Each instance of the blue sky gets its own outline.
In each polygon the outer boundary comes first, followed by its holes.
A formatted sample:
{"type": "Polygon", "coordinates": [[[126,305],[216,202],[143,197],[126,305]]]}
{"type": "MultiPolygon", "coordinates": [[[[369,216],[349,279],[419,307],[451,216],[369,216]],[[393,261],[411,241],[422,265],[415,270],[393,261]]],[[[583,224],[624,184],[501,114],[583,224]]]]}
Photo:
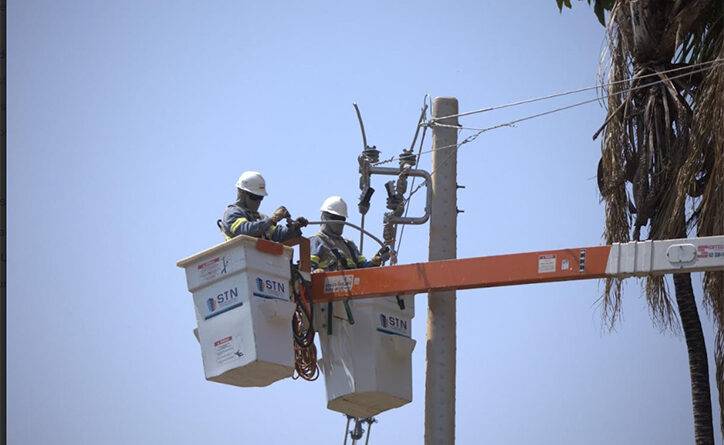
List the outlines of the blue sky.
{"type": "MultiPolygon", "coordinates": [[[[353,206],[359,193],[356,157],[362,144],[352,102],[360,104],[369,140],[388,158],[409,146],[424,95],[457,97],[463,111],[594,85],[605,32],[585,2],[560,15],[553,0],[536,2],[331,2],[56,1],[26,0],[8,5],[8,412],[9,444],[277,443],[303,440],[321,444],[341,443],[344,417],[326,410],[323,382],[283,381],[266,388],[244,389],[204,381],[199,347],[191,332],[195,325],[192,299],[176,261],[222,241],[214,223],[235,197],[234,184],[242,170],[262,171],[270,194],[260,210],[270,212],[283,203],[294,214],[316,219],[323,198],[339,193],[353,206]]],[[[603,285],[595,281],[458,291],[457,443],[623,444],[692,442],[693,432],[686,346],[681,336],[660,332],[651,323],[638,281],[627,285],[623,321],[611,335],[602,330],[598,300],[603,285]]],[[[603,212],[594,180],[600,145],[591,139],[606,115],[596,103],[486,133],[458,151],[458,182],[467,187],[459,192],[458,258],[601,244],[603,212]]],[[[418,343],[413,356],[414,402],[379,416],[371,444],[422,443],[424,416],[424,352],[426,295],[417,295],[413,334],[418,343]]],[[[594,97],[589,93],[462,119],[470,127],[489,126],[594,97]]],[[[427,260],[428,226],[406,228],[399,259],[402,264],[427,260]]],[[[379,192],[367,217],[367,229],[381,235],[384,202],[379,192]]],[[[711,357],[714,328],[705,316],[704,326],[711,357]]],[[[430,155],[421,160],[421,168],[430,169],[430,155]]],[[[411,209],[421,208],[422,193],[411,209]]]]}

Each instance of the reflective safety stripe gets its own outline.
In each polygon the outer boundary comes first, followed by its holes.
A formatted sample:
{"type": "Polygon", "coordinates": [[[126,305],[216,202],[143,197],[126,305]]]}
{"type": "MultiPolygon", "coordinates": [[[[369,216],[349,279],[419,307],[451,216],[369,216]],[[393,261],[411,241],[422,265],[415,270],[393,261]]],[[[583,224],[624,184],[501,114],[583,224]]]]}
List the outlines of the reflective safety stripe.
{"type": "Polygon", "coordinates": [[[348,267],[355,267],[356,265],[356,264],[353,260],[349,258],[345,258],[348,267]]]}
{"type": "Polygon", "coordinates": [[[233,224],[231,225],[230,230],[232,234],[236,231],[243,222],[247,222],[247,219],[242,217],[235,220],[233,224]]]}
{"type": "Polygon", "coordinates": [[[358,255],[357,259],[358,263],[362,262],[366,262],[367,261],[365,257],[364,256],[360,254],[361,255],[358,255]]]}
{"type": "Polygon", "coordinates": [[[276,230],[278,226],[275,224],[274,223],[267,231],[267,236],[271,239],[276,230]]]}
{"type": "Polygon", "coordinates": [[[326,268],[330,265],[330,261],[320,261],[318,264],[319,267],[322,268],[326,268]]]}
{"type": "Polygon", "coordinates": [[[320,262],[320,257],[316,255],[310,255],[311,262],[314,264],[319,264],[320,262]]]}

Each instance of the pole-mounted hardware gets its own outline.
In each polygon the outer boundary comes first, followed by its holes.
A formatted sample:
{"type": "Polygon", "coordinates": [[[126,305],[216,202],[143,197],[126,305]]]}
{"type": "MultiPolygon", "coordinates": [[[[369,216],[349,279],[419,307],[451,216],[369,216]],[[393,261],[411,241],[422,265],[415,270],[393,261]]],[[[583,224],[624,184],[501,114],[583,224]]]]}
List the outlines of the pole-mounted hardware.
{"type": "MultiPolygon", "coordinates": [[[[361,193],[359,198],[358,209],[362,217],[362,227],[364,227],[364,219],[370,207],[370,201],[375,189],[371,187],[371,175],[378,175],[397,176],[396,180],[388,181],[385,185],[387,193],[386,208],[391,211],[385,213],[383,221],[384,225],[383,234],[384,244],[389,247],[391,254],[391,264],[396,264],[396,253],[394,249],[396,238],[397,224],[424,224],[430,217],[432,200],[431,175],[426,171],[414,168],[417,162],[417,157],[413,152],[413,147],[417,139],[419,128],[418,124],[412,146],[408,149],[403,149],[398,158],[399,164],[397,168],[375,166],[379,162],[380,152],[376,147],[368,145],[362,117],[358,106],[354,102],[354,106],[363,138],[363,149],[358,158],[360,178],[359,185],[361,193]],[[407,191],[409,176],[423,178],[426,189],[426,202],[423,216],[415,217],[403,217],[407,201],[404,196],[407,191]]],[[[425,106],[422,111],[420,121],[423,120],[427,107],[425,106]]],[[[360,251],[363,247],[363,239],[360,238],[360,251]]]]}
{"type": "MultiPolygon", "coordinates": [[[[359,108],[357,104],[353,103],[359,123],[363,141],[363,148],[362,153],[358,159],[360,171],[379,161],[379,157],[380,151],[374,146],[368,146],[363,122],[359,108]]],[[[362,175],[360,178],[360,185],[361,194],[359,199],[358,208],[361,215],[361,225],[364,229],[365,216],[369,209],[371,197],[375,190],[370,187],[369,179],[369,175],[362,175]]],[[[363,249],[364,239],[361,233],[360,238],[360,252],[363,249]]]]}

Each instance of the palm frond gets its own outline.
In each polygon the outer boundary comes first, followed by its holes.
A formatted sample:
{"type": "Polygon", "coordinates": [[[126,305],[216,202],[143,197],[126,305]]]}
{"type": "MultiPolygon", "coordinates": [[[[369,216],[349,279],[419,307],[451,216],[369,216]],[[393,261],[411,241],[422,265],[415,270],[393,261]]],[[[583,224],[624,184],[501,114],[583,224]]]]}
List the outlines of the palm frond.
{"type": "MultiPolygon", "coordinates": [[[[724,0],[614,0],[607,29],[608,46],[602,56],[599,74],[601,85],[617,82],[606,90],[608,114],[602,127],[601,156],[598,168],[598,186],[605,208],[605,226],[603,237],[607,243],[644,239],[666,239],[682,237],[695,228],[699,236],[724,235],[724,69],[724,64],[714,64],[705,72],[671,77],[665,73],[672,68],[684,68],[724,57],[724,0]],[[654,74],[660,83],[653,85],[642,78],[654,74]]],[[[724,272],[706,273],[703,281],[706,304],[713,316],[717,327],[716,359],[720,406],[724,406],[724,272]]],[[[670,298],[664,277],[645,278],[645,293],[652,320],[661,329],[678,329],[677,309],[670,298]]],[[[621,280],[608,279],[601,302],[604,325],[612,330],[621,317],[621,280]]],[[[722,410],[722,431],[724,435],[724,410],[722,410]]]]}
{"type": "MultiPolygon", "coordinates": [[[[697,235],[701,236],[724,235],[724,123],[724,66],[720,65],[716,69],[712,69],[704,79],[699,90],[697,112],[694,119],[691,155],[687,161],[686,171],[682,173],[681,185],[696,193],[702,191],[700,201],[695,213],[697,217],[697,235]]],[[[703,285],[705,301],[710,308],[717,328],[716,364],[717,368],[716,372],[720,406],[724,406],[724,272],[707,272],[704,277],[703,285]]],[[[724,58],[724,43],[722,43],[722,21],[718,20],[713,28],[719,36],[718,47],[709,51],[718,58],[724,58]]],[[[724,435],[724,412],[721,413],[722,434],[724,435]]]]}
{"type": "MultiPolygon", "coordinates": [[[[630,224],[628,213],[628,202],[625,171],[626,155],[630,150],[630,143],[624,122],[618,115],[627,111],[622,108],[627,96],[627,83],[621,81],[627,80],[630,75],[623,42],[617,33],[615,21],[610,21],[608,28],[610,64],[609,79],[600,78],[602,83],[608,83],[608,113],[614,115],[607,125],[603,137],[601,158],[598,169],[598,184],[601,197],[605,204],[605,223],[604,238],[607,244],[618,242],[625,242],[629,240],[630,224]]],[[[602,315],[604,323],[612,330],[621,315],[621,279],[607,279],[602,300],[602,315]]]]}

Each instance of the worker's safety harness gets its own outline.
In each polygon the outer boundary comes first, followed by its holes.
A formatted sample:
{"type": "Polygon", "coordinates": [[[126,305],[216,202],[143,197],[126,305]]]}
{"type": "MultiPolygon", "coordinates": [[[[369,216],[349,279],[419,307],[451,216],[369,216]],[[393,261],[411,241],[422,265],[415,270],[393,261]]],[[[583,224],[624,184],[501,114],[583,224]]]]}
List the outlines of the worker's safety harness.
{"type": "MultiPolygon", "coordinates": [[[[320,237],[323,243],[331,252],[336,258],[338,266],[341,266],[342,270],[347,270],[352,269],[347,263],[346,259],[332,243],[323,232],[320,237]]],[[[331,335],[332,333],[333,303],[330,301],[327,306],[327,334],[331,335]]],[[[348,300],[344,300],[343,304],[347,317],[347,321],[351,324],[355,323],[354,319],[348,300]]],[[[351,259],[354,255],[355,250],[352,246],[350,242],[343,238],[341,239],[347,248],[351,259]]]]}

